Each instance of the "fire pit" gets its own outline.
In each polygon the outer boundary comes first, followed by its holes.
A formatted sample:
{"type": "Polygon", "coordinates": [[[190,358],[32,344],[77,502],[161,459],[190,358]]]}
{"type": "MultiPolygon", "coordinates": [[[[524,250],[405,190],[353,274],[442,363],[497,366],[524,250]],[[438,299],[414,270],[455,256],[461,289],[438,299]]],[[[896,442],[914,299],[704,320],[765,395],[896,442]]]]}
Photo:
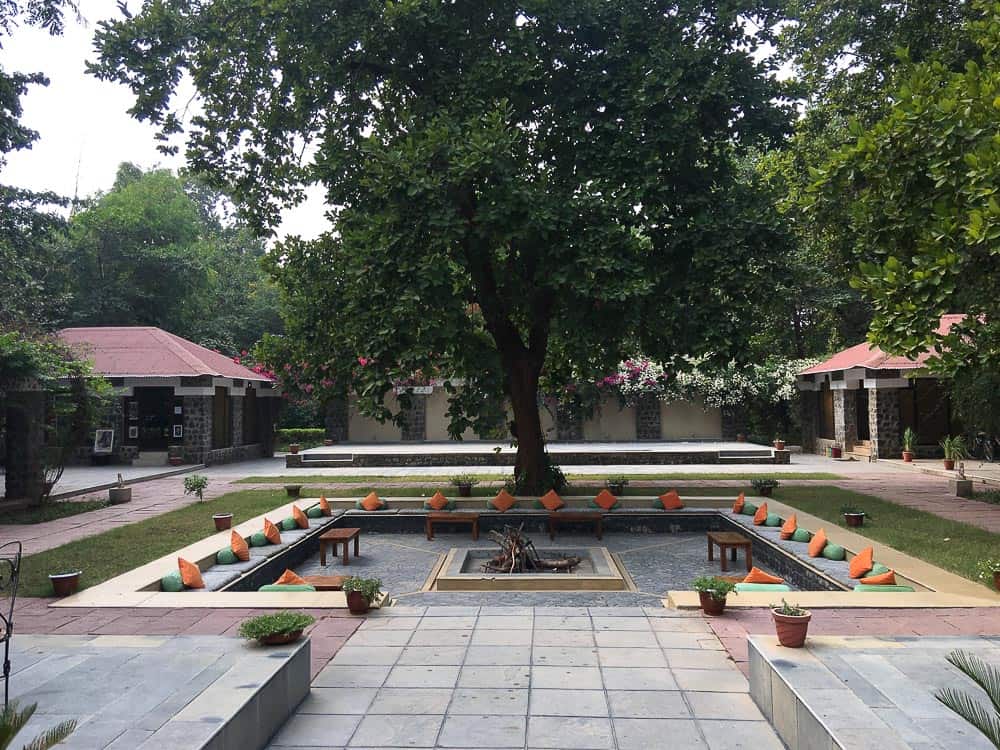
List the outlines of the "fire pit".
{"type": "Polygon", "coordinates": [[[523,534],[523,524],[516,529],[510,526],[505,526],[502,532],[491,531],[489,535],[500,547],[500,552],[481,565],[481,571],[487,573],[519,574],[528,573],[570,573],[579,566],[582,560],[581,556],[568,554],[548,557],[540,556],[532,541],[523,534]]]}

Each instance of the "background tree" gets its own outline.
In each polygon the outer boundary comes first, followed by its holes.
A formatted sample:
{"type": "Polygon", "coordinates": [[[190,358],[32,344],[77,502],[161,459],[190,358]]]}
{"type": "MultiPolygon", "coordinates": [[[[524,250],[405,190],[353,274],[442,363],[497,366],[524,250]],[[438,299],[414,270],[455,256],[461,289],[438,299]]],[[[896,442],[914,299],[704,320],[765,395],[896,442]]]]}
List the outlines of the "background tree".
{"type": "Polygon", "coordinates": [[[519,444],[516,471],[526,489],[540,488],[546,461],[537,403],[540,379],[594,378],[611,371],[630,349],[670,361],[683,354],[730,357],[747,335],[739,311],[764,286],[770,234],[761,224],[758,194],[738,180],[734,157],[786,122],[769,62],[752,58],[778,17],[768,0],[716,3],[582,0],[443,4],[418,2],[288,2],[279,7],[254,0],[182,1],[146,4],[134,17],[101,24],[97,75],[129,84],[137,96],[134,114],[159,124],[166,138],[181,131],[181,115],[170,107],[176,83],[188,72],[198,89],[203,114],[193,119],[187,145],[190,164],[229,190],[258,226],[274,226],[282,204],[299,196],[304,183],[322,183],[336,229],[313,242],[291,241],[278,251],[285,290],[320,270],[326,282],[313,297],[288,310],[290,330],[321,327],[328,344],[306,355],[336,369],[336,379],[351,385],[365,412],[386,419],[385,393],[415,374],[441,373],[451,396],[451,432],[483,426],[482,405],[504,394],[513,409],[512,434],[519,444]]]}

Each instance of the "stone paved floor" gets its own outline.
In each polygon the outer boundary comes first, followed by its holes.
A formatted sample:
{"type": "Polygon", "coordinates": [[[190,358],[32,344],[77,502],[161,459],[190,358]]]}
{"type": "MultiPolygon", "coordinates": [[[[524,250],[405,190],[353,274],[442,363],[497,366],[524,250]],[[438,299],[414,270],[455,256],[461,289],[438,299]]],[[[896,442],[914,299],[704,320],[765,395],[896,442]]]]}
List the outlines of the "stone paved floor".
{"type": "Polygon", "coordinates": [[[643,750],[656,747],[777,750],[783,746],[748,695],[748,684],[700,616],[653,608],[574,608],[417,607],[384,612],[369,618],[314,681],[310,695],[272,741],[271,750],[359,747],[510,748],[581,750],[643,750]]]}

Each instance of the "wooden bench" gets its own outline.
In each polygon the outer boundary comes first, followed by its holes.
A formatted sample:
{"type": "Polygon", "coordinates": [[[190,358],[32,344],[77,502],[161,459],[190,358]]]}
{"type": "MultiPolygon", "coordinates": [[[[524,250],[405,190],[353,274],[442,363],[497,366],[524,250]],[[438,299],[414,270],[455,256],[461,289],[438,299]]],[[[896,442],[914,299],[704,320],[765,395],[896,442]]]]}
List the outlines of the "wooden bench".
{"type": "Polygon", "coordinates": [[[599,512],[559,511],[555,511],[548,514],[548,527],[550,539],[554,539],[557,526],[564,523],[593,523],[596,535],[599,540],[603,537],[603,514],[599,512]]]}
{"type": "Polygon", "coordinates": [[[471,531],[473,540],[479,540],[479,514],[468,512],[429,512],[426,517],[425,524],[426,537],[429,541],[434,539],[434,525],[442,523],[454,523],[467,524],[471,525],[471,531]]]}
{"type": "Polygon", "coordinates": [[[714,546],[718,546],[720,550],[721,569],[723,572],[727,571],[726,551],[730,551],[732,561],[737,561],[737,551],[742,548],[745,552],[747,572],[752,569],[752,541],[738,532],[725,532],[711,531],[707,533],[708,545],[708,561],[714,561],[714,546]]]}
{"type": "Polygon", "coordinates": [[[361,528],[336,528],[322,533],[319,538],[320,554],[320,561],[322,566],[326,566],[326,551],[328,543],[333,545],[333,554],[337,555],[338,545],[343,544],[343,566],[349,566],[348,543],[352,538],[354,541],[354,556],[359,557],[359,540],[361,528]]]}

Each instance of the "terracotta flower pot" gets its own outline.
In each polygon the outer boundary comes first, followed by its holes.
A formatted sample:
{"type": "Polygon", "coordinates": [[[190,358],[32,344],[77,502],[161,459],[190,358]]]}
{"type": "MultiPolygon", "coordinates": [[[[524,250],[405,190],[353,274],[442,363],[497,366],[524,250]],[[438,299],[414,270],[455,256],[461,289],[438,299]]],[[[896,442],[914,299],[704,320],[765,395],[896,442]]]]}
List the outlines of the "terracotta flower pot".
{"type": "Polygon", "coordinates": [[[775,449],[778,450],[784,450],[785,448],[785,442],[780,440],[775,440],[773,444],[775,449]]]}
{"type": "Polygon", "coordinates": [[[365,614],[370,610],[370,605],[368,601],[362,593],[358,591],[351,591],[346,594],[347,603],[350,613],[355,614],[365,614]]]}
{"type": "Polygon", "coordinates": [[[839,446],[835,446],[831,448],[831,458],[838,459],[842,457],[842,448],[839,446]]]}
{"type": "Polygon", "coordinates": [[[287,633],[281,633],[273,634],[260,638],[259,641],[262,645],[282,645],[292,643],[298,640],[302,635],[303,630],[297,630],[287,633]]]}
{"type": "Polygon", "coordinates": [[[231,528],[233,516],[232,513],[213,514],[213,520],[217,531],[223,531],[231,528]]]}
{"type": "Polygon", "coordinates": [[[298,454],[302,445],[293,443],[289,445],[289,452],[294,455],[294,454],[298,454]]]}
{"type": "Polygon", "coordinates": [[[811,619],[811,613],[800,616],[783,615],[772,609],[772,615],[775,623],[776,633],[780,644],[785,647],[796,648],[802,647],[806,639],[809,623],[811,619]]]}
{"type": "Polygon", "coordinates": [[[845,513],[844,516],[845,522],[848,527],[862,527],[864,522],[865,514],[863,513],[845,513]]]}
{"type": "Polygon", "coordinates": [[[50,574],[49,578],[56,596],[63,597],[73,594],[77,591],[82,571],[76,571],[57,574],[50,574]]]}
{"type": "Polygon", "coordinates": [[[737,442],[746,442],[746,437],[743,433],[738,433],[736,437],[737,442]]]}
{"type": "Polygon", "coordinates": [[[173,466],[178,466],[183,465],[184,461],[183,457],[179,456],[172,456],[168,458],[168,463],[173,466]]]}
{"type": "Polygon", "coordinates": [[[1000,570],[994,570],[993,573],[993,578],[994,588],[1000,592],[1000,570]]]}
{"type": "Polygon", "coordinates": [[[911,463],[913,460],[913,455],[914,455],[912,451],[905,451],[905,449],[902,453],[902,459],[904,462],[911,463]]]}
{"type": "Polygon", "coordinates": [[[719,599],[715,598],[710,592],[704,591],[699,591],[699,598],[703,612],[707,615],[718,616],[724,613],[726,602],[725,598],[719,599]]]}
{"type": "Polygon", "coordinates": [[[944,469],[949,471],[954,470],[955,463],[955,459],[943,459],[944,469]]]}

